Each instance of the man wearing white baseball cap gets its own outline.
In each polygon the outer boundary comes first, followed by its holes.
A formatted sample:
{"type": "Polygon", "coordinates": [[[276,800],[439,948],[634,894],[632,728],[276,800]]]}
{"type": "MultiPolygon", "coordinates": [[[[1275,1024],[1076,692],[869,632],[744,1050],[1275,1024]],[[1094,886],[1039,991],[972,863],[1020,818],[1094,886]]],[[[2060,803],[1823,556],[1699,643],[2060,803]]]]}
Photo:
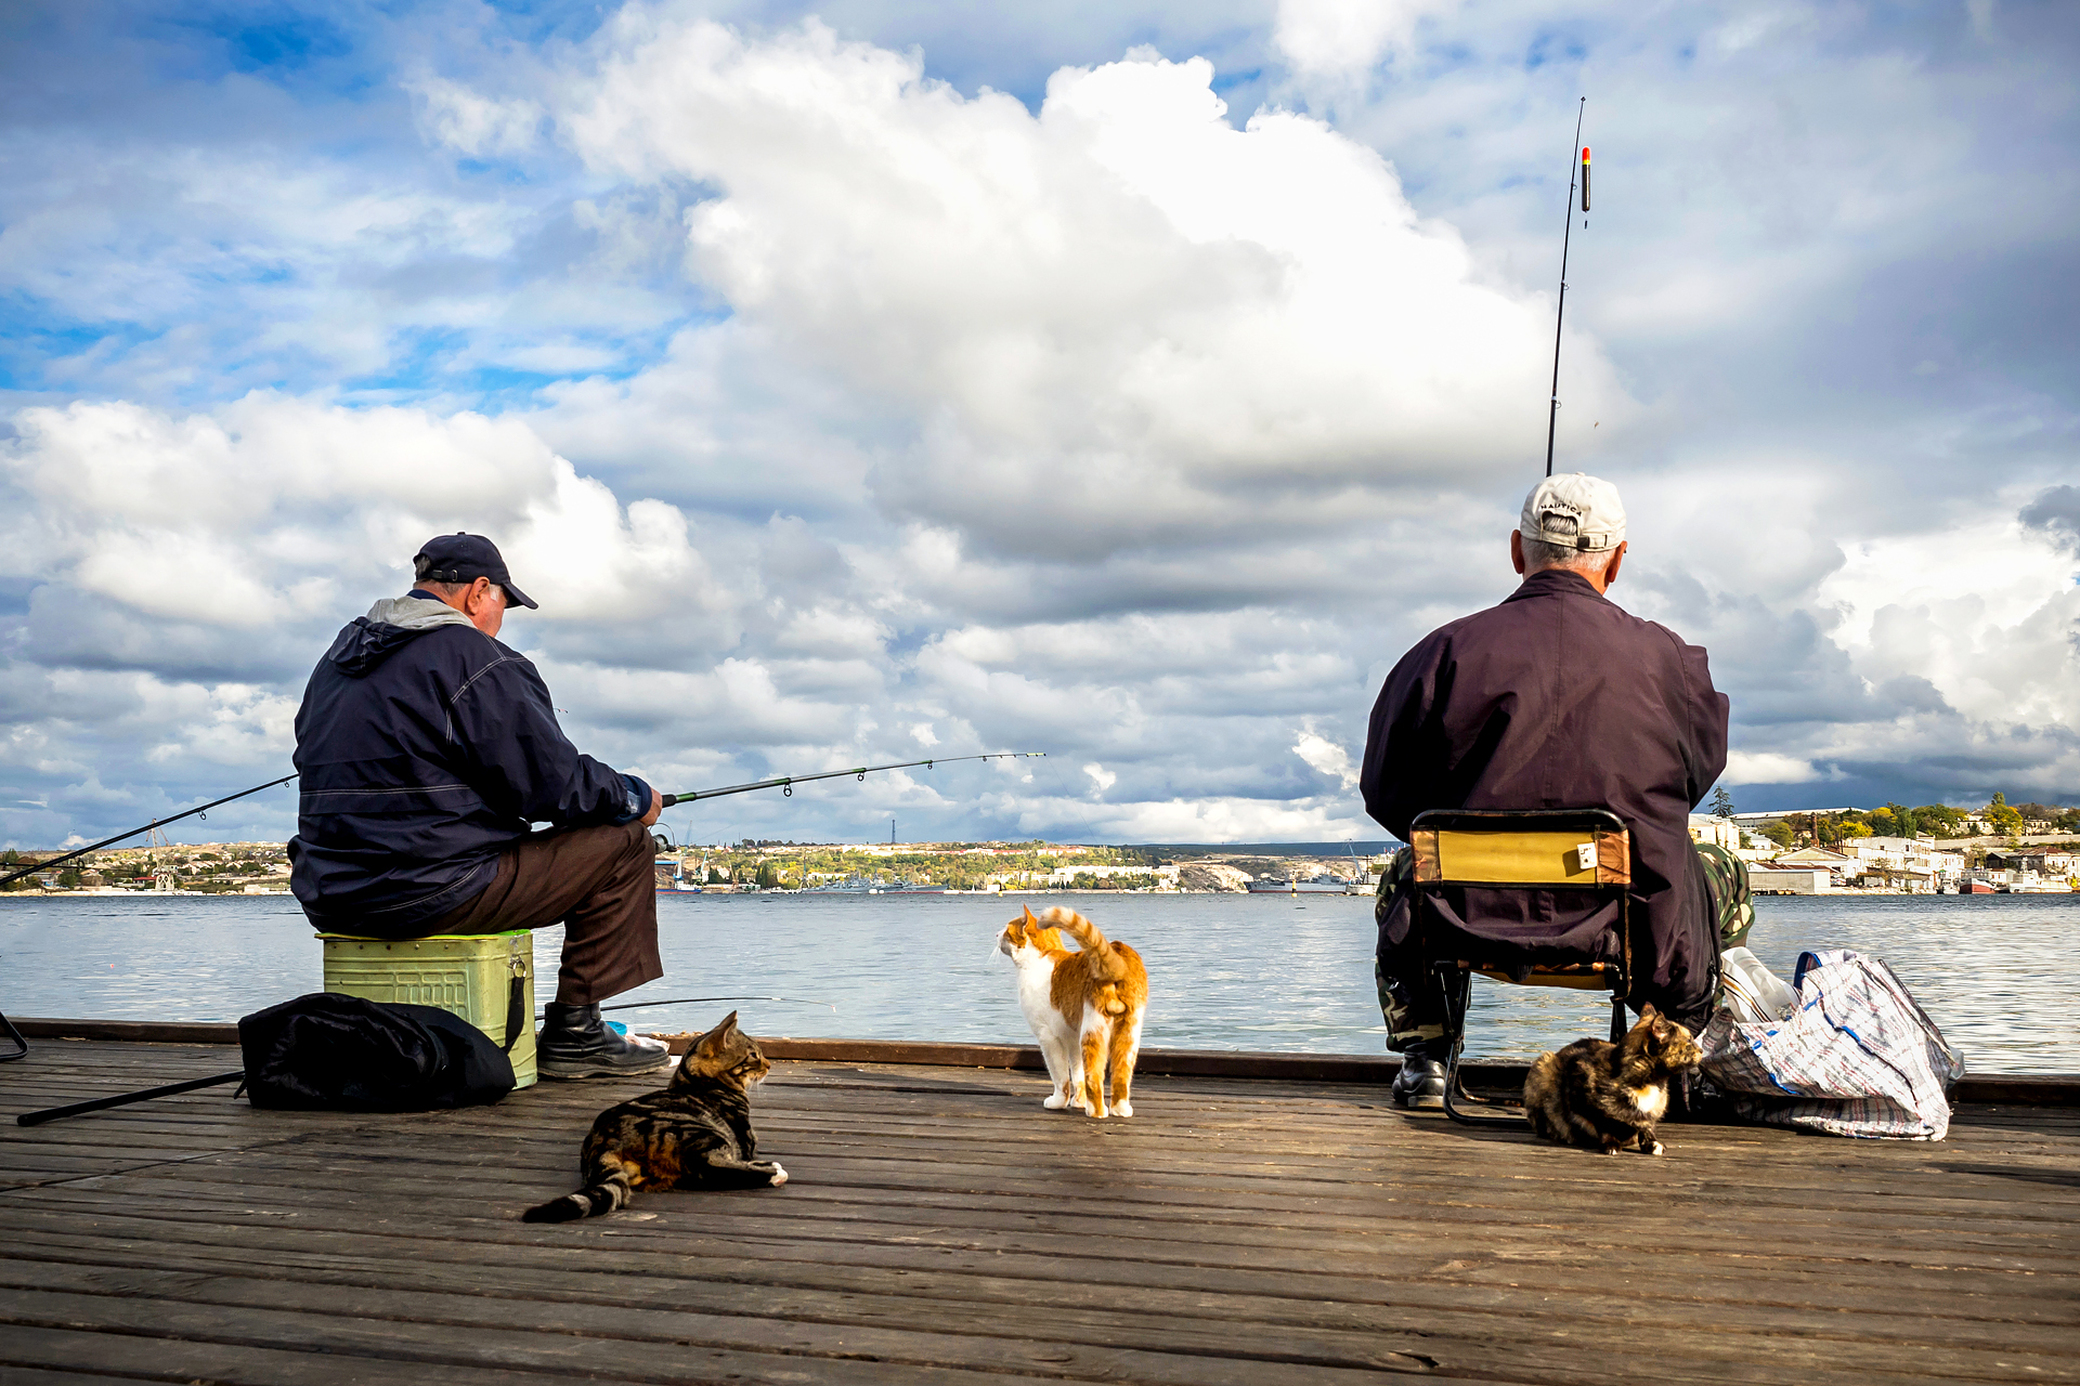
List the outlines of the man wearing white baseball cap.
{"type": "MultiPolygon", "coordinates": [[[[1527,497],[1508,549],[1522,583],[1502,604],[1446,624],[1411,648],[1386,679],[1372,714],[1361,782],[1368,813],[1405,841],[1415,815],[1430,810],[1612,809],[1627,823],[1633,837],[1633,908],[1650,956],[1633,960],[1640,980],[1632,1004],[1650,1001],[1677,1020],[1701,1029],[1715,991],[1722,902],[1745,907],[1745,879],[1731,879],[1725,862],[1702,860],[1688,833],[1688,816],[1725,768],[1729,704],[1712,686],[1706,653],[1660,625],[1629,615],[1607,597],[1628,553],[1626,512],[1614,485],[1573,472],[1544,479],[1527,497]]],[[[1393,1093],[1400,1106],[1442,1106],[1446,1053],[1442,1007],[1404,890],[1382,895],[1376,968],[1390,1046],[1405,1056],[1393,1093]]],[[[1594,937],[1593,906],[1546,898],[1538,928],[1573,927],[1569,909],[1581,912],[1580,928],[1594,937]]],[[[1495,903],[1500,910],[1527,909],[1520,892],[1495,903]]]]}

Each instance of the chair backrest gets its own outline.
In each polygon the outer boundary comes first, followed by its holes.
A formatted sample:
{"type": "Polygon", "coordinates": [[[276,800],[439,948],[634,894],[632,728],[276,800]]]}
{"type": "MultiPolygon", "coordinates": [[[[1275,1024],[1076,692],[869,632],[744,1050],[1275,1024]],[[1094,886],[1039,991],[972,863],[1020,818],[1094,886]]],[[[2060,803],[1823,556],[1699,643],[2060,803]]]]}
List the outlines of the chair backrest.
{"type": "Polygon", "coordinates": [[[1411,827],[1415,882],[1424,885],[1466,885],[1541,889],[1623,887],[1630,884],[1630,834],[1616,814],[1602,808],[1516,811],[1433,810],[1417,816],[1411,827]]]}
{"type": "Polygon", "coordinates": [[[1410,830],[1415,895],[1457,895],[1463,908],[1484,893],[1522,891],[1564,891],[1576,896],[1608,896],[1615,905],[1619,958],[1615,961],[1552,958],[1535,966],[1498,965],[1493,953],[1462,938],[1463,951],[1452,952],[1459,965],[1500,980],[1629,992],[1633,951],[1630,908],[1631,856],[1629,832],[1620,818],[1607,809],[1509,811],[1436,810],[1416,816],[1410,830]]]}

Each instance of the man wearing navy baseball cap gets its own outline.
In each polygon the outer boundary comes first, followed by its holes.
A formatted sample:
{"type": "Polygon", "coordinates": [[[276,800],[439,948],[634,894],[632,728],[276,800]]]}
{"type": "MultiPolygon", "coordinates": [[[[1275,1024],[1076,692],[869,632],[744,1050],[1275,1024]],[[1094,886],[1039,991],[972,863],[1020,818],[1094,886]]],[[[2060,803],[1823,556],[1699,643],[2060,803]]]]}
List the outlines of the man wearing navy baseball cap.
{"type": "Polygon", "coordinates": [[[537,1044],[538,1071],[550,1078],[610,1076],[664,1067],[669,1053],[653,1041],[624,1036],[600,1020],[599,1002],[661,976],[650,834],[663,800],[648,784],[578,752],[560,730],[549,693],[532,663],[497,639],[507,608],[539,605],[516,585],[493,541],[458,532],[430,540],[414,558],[415,585],[405,597],[383,600],[343,629],[311,676],[295,725],[300,786],[299,832],[289,845],[293,889],[311,922],[322,931],[392,939],[484,934],[562,924],[566,933],[555,995],[537,1044]]]}

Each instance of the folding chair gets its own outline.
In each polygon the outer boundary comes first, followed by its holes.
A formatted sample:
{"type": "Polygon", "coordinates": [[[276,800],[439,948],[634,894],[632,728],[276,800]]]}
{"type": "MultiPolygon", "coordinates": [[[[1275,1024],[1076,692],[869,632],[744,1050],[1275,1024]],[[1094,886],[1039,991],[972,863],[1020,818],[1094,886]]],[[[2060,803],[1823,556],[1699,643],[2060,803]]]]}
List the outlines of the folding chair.
{"type": "Polygon", "coordinates": [[[1618,815],[1603,809],[1513,811],[1429,811],[1415,818],[1411,827],[1413,907],[1444,1002],[1446,1034],[1451,1044],[1443,1106],[1451,1119],[1468,1124],[1512,1124],[1524,1120],[1520,1109],[1504,1114],[1469,1109],[1503,1106],[1471,1097],[1461,1085],[1460,1066],[1473,974],[1511,983],[1611,992],[1611,1040],[1621,1040],[1626,1028],[1625,1005],[1631,991],[1633,950],[1629,832],[1618,815]]]}

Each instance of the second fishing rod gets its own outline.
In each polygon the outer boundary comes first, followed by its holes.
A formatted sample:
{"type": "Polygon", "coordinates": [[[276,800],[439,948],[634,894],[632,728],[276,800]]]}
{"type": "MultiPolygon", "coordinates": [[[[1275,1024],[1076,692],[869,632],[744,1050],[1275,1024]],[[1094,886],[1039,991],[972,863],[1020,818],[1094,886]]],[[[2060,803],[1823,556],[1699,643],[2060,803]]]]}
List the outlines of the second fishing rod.
{"type": "MultiPolygon", "coordinates": [[[[1563,234],[1563,249],[1556,320],[1554,360],[1549,405],[1549,425],[1545,472],[1549,478],[1553,473],[1555,437],[1560,401],[1558,391],[1562,333],[1567,287],[1567,263],[1574,209],[1576,176],[1571,172],[1563,234]]],[[[1578,167],[1581,206],[1586,230],[1586,215],[1590,209],[1590,149],[1580,143],[1586,108],[1586,97],[1581,97],[1578,107],[1577,127],[1570,148],[1571,168],[1578,167]],[[1579,165],[1573,165],[1573,151],[1579,149],[1579,165]]]]}

